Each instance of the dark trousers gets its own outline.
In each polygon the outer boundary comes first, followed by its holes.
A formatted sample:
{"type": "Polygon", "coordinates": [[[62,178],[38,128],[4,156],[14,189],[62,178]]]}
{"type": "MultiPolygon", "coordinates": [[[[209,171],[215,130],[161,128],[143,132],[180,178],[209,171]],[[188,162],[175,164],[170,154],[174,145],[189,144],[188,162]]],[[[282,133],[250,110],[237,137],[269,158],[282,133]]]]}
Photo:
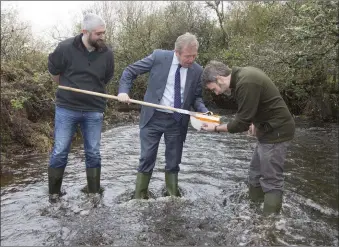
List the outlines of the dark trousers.
{"type": "Polygon", "coordinates": [[[257,187],[261,187],[265,193],[271,190],[278,190],[283,191],[284,187],[284,175],[283,177],[284,165],[288,146],[291,145],[289,141],[285,142],[272,144],[265,144],[257,142],[252,158],[250,165],[249,172],[249,182],[252,186],[257,187]]]}
{"type": "Polygon", "coordinates": [[[155,113],[147,124],[147,125],[140,129],[141,152],[139,165],[138,172],[147,173],[152,173],[154,168],[158,150],[159,143],[163,134],[166,148],[165,151],[165,158],[166,162],[165,171],[168,172],[176,173],[180,171],[179,165],[181,162],[183,147],[182,126],[181,123],[176,121],[171,113],[166,113],[155,110],[155,113]]]}

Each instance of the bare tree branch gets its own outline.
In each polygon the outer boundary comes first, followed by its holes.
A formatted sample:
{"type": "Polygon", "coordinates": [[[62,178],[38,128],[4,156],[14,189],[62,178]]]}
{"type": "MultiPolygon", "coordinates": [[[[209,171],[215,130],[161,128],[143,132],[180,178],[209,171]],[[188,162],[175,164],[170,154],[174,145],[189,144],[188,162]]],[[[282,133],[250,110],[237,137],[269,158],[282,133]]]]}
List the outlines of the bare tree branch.
{"type": "Polygon", "coordinates": [[[207,1],[205,2],[207,6],[208,7],[214,10],[218,18],[218,20],[220,27],[222,31],[223,36],[223,40],[225,48],[228,49],[229,47],[229,35],[225,27],[224,26],[225,15],[224,14],[224,8],[223,1],[217,0],[215,1],[207,1]],[[219,6],[221,2],[221,10],[219,10],[219,6]]]}

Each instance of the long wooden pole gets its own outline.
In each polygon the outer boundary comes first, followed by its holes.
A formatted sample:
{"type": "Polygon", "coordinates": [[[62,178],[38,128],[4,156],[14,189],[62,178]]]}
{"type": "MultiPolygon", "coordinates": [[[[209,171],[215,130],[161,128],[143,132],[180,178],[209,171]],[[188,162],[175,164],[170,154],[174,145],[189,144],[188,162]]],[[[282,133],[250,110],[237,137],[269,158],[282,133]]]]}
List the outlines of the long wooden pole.
{"type": "MultiPolygon", "coordinates": [[[[197,113],[182,109],[174,108],[173,107],[160,105],[146,102],[132,99],[130,99],[129,102],[132,103],[148,106],[160,109],[163,109],[172,111],[177,112],[183,114],[187,114],[192,116],[196,116],[198,114],[197,113]]],[[[58,87],[61,89],[77,92],[92,95],[107,98],[118,100],[118,97],[113,95],[106,94],[85,90],[75,88],[64,86],[59,85],[58,87]]],[[[207,118],[210,116],[203,116],[207,118]]]]}

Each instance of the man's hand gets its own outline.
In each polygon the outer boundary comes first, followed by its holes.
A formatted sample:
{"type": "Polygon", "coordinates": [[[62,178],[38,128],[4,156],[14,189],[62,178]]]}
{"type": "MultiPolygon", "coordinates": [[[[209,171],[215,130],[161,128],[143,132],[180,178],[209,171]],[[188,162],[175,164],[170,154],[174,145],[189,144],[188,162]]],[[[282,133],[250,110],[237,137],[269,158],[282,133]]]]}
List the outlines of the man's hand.
{"type": "Polygon", "coordinates": [[[206,112],[202,114],[204,115],[208,115],[209,116],[213,115],[213,112],[209,111],[206,112]]]}
{"type": "Polygon", "coordinates": [[[216,131],[215,130],[215,126],[217,126],[220,124],[212,123],[202,123],[202,125],[201,129],[204,130],[212,132],[216,131]]]}
{"type": "Polygon", "coordinates": [[[118,97],[118,99],[120,102],[129,103],[130,98],[129,98],[128,94],[124,93],[119,93],[117,97],[118,97]]]}
{"type": "Polygon", "coordinates": [[[57,83],[58,85],[60,82],[60,75],[52,75],[52,77],[53,81],[57,83]]]}
{"type": "Polygon", "coordinates": [[[256,134],[256,130],[254,125],[252,124],[254,123],[252,123],[249,128],[248,132],[248,136],[249,135],[255,136],[256,134]]]}

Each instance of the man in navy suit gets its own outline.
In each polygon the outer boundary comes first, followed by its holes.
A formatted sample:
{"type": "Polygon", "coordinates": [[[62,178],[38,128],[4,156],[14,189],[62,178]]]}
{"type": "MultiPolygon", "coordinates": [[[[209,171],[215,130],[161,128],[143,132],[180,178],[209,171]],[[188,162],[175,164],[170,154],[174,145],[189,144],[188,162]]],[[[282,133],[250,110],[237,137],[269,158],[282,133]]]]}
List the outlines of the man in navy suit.
{"type": "MultiPolygon", "coordinates": [[[[119,101],[129,103],[129,98],[128,94],[134,79],[139,75],[149,72],[148,86],[143,101],[162,105],[189,110],[192,106],[197,112],[209,113],[202,100],[202,94],[201,77],[203,69],[200,65],[194,62],[197,56],[199,44],[195,36],[189,33],[185,33],[177,38],[174,51],[162,50],[154,50],[152,54],[128,66],[123,72],[120,80],[118,97],[119,101]]],[[[142,106],[140,117],[140,131],[141,151],[135,190],[135,199],[148,199],[148,187],[155,164],[159,143],[163,133],[166,147],[165,155],[166,161],[165,171],[166,195],[173,196],[180,196],[178,188],[178,179],[179,165],[181,161],[183,146],[187,133],[189,119],[189,115],[180,114],[165,110],[142,106]]]]}

